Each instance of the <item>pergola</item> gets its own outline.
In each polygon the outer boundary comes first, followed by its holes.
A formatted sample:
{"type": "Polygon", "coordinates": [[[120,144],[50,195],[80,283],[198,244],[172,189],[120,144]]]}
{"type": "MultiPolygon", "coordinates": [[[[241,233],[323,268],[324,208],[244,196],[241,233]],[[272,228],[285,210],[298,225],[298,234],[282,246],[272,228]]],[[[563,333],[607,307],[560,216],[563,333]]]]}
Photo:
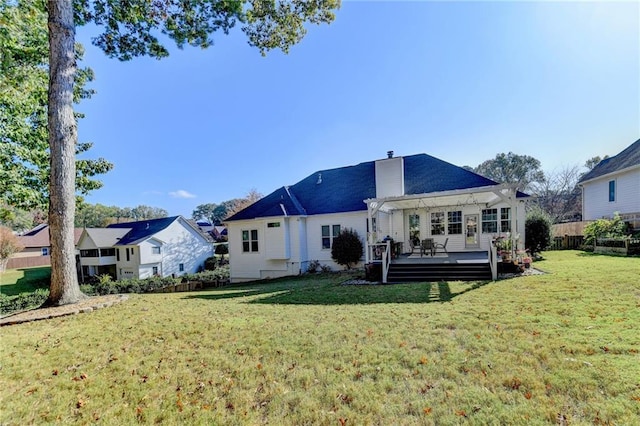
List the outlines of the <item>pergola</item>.
{"type": "MultiPolygon", "coordinates": [[[[511,229],[516,230],[516,223],[518,204],[516,188],[512,185],[503,184],[489,186],[446,191],[368,199],[363,201],[367,204],[368,214],[368,229],[373,230],[372,219],[379,212],[389,213],[396,211],[418,209],[436,210],[441,209],[474,205],[478,206],[483,209],[491,208],[500,203],[506,203],[512,208],[511,221],[511,229]]],[[[368,232],[367,242],[369,246],[376,244],[374,233],[368,232]]],[[[365,252],[365,262],[370,263],[370,252],[368,248],[365,252]]],[[[512,246],[515,251],[515,232],[511,232],[512,246]]]]}

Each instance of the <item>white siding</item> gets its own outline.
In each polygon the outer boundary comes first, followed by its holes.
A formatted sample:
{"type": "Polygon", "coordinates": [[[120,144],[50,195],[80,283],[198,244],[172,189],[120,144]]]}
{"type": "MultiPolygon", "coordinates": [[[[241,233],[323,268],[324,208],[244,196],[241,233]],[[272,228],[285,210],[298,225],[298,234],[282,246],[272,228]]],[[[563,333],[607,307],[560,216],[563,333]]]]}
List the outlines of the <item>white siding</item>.
{"type": "MultiPolygon", "coordinates": [[[[360,237],[364,248],[366,237],[367,211],[360,212],[341,213],[311,216],[307,217],[307,243],[309,260],[317,260],[323,265],[329,266],[335,270],[341,270],[343,267],[335,263],[331,257],[331,249],[322,249],[322,225],[340,225],[341,229],[350,228],[356,231],[360,237]]],[[[364,249],[362,260],[364,261],[364,249]]]]}
{"type": "Polygon", "coordinates": [[[375,161],[376,198],[379,198],[404,195],[404,165],[402,157],[387,159],[375,161]]]}
{"type": "Polygon", "coordinates": [[[633,213],[640,212],[640,169],[635,169],[622,173],[614,174],[583,184],[583,220],[593,220],[605,217],[612,217],[615,212],[623,213],[633,213]],[[616,181],[616,194],[615,201],[609,202],[609,183],[612,179],[616,181]]]}
{"type": "Polygon", "coordinates": [[[266,221],[266,226],[264,229],[264,244],[266,252],[266,259],[279,260],[289,259],[291,250],[289,226],[289,219],[281,218],[266,221]]]}
{"type": "MultiPolygon", "coordinates": [[[[209,257],[213,255],[213,245],[207,241],[183,219],[178,219],[166,228],[155,234],[155,238],[163,242],[161,254],[162,262],[162,267],[160,273],[164,276],[168,276],[174,274],[177,276],[189,273],[195,273],[204,265],[204,261],[209,257]],[[180,271],[179,264],[183,264],[184,270],[180,271]]],[[[140,248],[138,248],[135,256],[140,256],[140,248]]],[[[139,262],[137,267],[140,267],[142,262],[139,262]]],[[[147,244],[148,251],[151,250],[147,244]]]]}

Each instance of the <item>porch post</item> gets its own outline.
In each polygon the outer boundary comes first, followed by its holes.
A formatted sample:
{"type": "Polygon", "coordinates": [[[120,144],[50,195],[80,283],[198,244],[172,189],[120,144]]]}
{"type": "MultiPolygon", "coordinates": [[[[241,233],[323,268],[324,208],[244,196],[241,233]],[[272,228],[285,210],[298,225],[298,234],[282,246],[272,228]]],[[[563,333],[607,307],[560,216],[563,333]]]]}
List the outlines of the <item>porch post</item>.
{"type": "Polygon", "coordinates": [[[366,241],[365,256],[365,264],[368,264],[370,261],[370,247],[372,236],[373,229],[372,224],[372,217],[371,206],[369,202],[367,204],[367,211],[368,215],[367,219],[368,223],[368,229],[366,241]]]}

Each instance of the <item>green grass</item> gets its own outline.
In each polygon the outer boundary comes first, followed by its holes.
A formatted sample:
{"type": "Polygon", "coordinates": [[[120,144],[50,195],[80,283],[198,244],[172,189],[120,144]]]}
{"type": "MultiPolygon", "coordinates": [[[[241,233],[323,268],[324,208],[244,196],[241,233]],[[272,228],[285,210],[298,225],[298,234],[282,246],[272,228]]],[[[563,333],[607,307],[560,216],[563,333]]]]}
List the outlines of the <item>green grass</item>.
{"type": "Polygon", "coordinates": [[[9,296],[13,296],[22,293],[32,292],[37,289],[42,288],[48,289],[49,287],[51,269],[48,265],[47,267],[39,267],[15,269],[10,269],[0,273],[0,293],[9,296]]]}
{"type": "Polygon", "coordinates": [[[127,302],[91,313],[0,328],[0,424],[94,423],[115,424],[325,424],[329,425],[398,424],[542,424],[637,424],[640,417],[640,259],[609,257],[573,252],[546,252],[546,259],[533,265],[550,273],[488,283],[431,283],[379,286],[341,286],[344,275],[300,277],[192,293],[132,295],[127,302]]]}

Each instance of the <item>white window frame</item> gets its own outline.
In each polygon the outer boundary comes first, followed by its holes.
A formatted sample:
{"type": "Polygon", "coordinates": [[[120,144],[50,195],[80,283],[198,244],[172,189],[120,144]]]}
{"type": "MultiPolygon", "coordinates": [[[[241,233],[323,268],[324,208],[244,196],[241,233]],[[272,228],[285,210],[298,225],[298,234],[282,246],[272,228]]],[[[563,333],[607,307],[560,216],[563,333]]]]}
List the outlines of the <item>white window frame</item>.
{"type": "Polygon", "coordinates": [[[244,253],[255,253],[259,252],[259,234],[257,229],[246,229],[241,231],[242,251],[244,253]]]}
{"type": "Polygon", "coordinates": [[[342,230],[342,226],[339,224],[334,224],[330,225],[321,225],[321,244],[322,250],[329,250],[332,248],[334,239],[342,230]],[[327,229],[327,233],[325,233],[325,228],[327,229]]]}

